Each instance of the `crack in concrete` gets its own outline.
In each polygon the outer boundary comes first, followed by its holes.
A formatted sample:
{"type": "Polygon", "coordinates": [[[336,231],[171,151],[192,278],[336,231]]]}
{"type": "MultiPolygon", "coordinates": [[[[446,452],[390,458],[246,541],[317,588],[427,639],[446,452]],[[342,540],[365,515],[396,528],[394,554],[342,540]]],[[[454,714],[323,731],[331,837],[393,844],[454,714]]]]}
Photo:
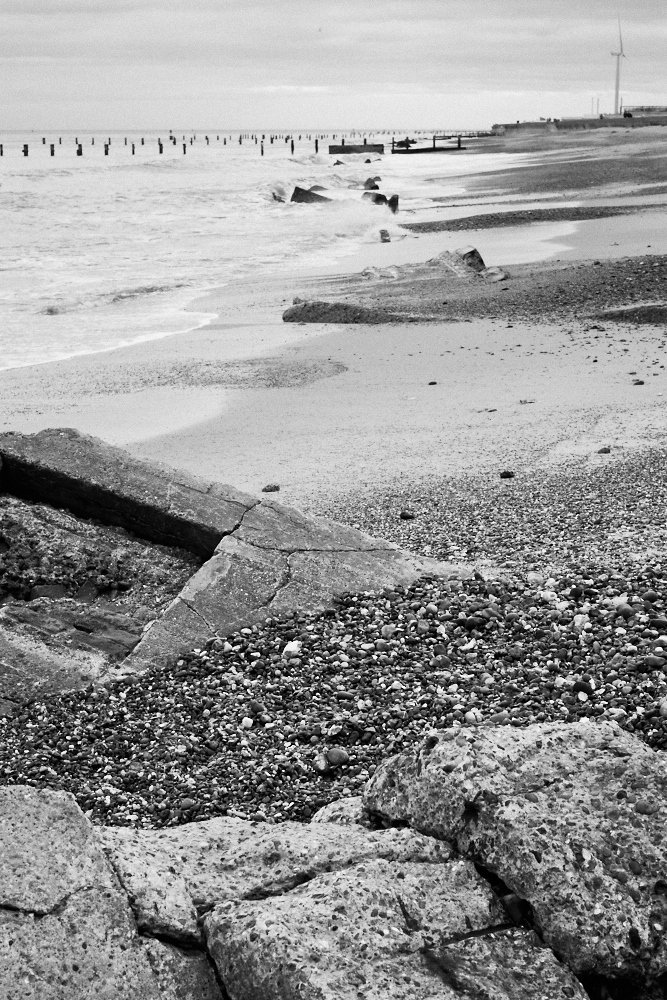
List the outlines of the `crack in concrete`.
{"type": "Polygon", "coordinates": [[[179,595],[175,600],[179,601],[201,620],[207,628],[211,630],[212,635],[217,635],[217,631],[215,625],[208,620],[191,602],[179,595]]]}
{"type": "Polygon", "coordinates": [[[285,589],[290,583],[292,579],[292,568],[290,560],[293,553],[287,552],[285,560],[285,564],[281,579],[270,598],[266,603],[266,607],[270,608],[272,604],[276,599],[279,593],[285,589]]]}
{"type": "Polygon", "coordinates": [[[512,921],[508,921],[503,923],[464,932],[456,933],[450,937],[441,939],[440,945],[445,946],[457,943],[465,940],[490,936],[496,933],[507,930],[517,930],[517,925],[512,921]]]}
{"type": "MultiPolygon", "coordinates": [[[[248,545],[261,551],[266,551],[282,553],[287,553],[288,555],[313,553],[316,554],[332,554],[332,555],[349,553],[366,554],[373,554],[391,552],[400,552],[401,550],[394,546],[390,545],[371,548],[352,547],[348,548],[318,548],[310,547],[282,549],[273,545],[263,545],[245,538],[239,540],[248,545]]],[[[417,560],[420,557],[414,556],[417,560]]]]}
{"type": "Polygon", "coordinates": [[[59,900],[49,909],[33,908],[22,907],[8,902],[0,903],[0,910],[16,913],[26,916],[33,916],[37,921],[49,916],[59,916],[64,910],[71,899],[81,893],[98,890],[100,886],[86,885],[77,888],[68,893],[59,900]]]}
{"type": "Polygon", "coordinates": [[[254,504],[248,507],[244,507],[239,501],[226,501],[232,504],[242,507],[242,512],[240,517],[236,524],[230,529],[223,532],[220,537],[216,546],[217,547],[224,538],[232,536],[235,532],[239,530],[242,525],[246,515],[257,507],[261,505],[262,501],[258,499],[254,504]]]}

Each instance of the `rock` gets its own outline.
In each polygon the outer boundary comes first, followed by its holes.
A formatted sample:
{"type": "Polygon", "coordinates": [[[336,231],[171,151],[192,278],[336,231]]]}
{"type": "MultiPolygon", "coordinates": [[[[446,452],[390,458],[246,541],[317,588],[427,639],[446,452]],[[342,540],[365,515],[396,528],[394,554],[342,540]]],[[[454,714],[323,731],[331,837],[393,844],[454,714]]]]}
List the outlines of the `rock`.
{"type": "Polygon", "coordinates": [[[351,303],[339,302],[328,302],[315,300],[291,306],[283,313],[282,318],[284,322],[340,323],[345,324],[378,324],[392,322],[405,322],[409,317],[399,315],[380,308],[358,306],[351,303]]]}
{"type": "Polygon", "coordinates": [[[512,471],[508,470],[504,470],[500,472],[500,478],[503,479],[510,479],[515,477],[515,473],[512,471]]]}
{"type": "Polygon", "coordinates": [[[534,984],[540,971],[553,990],[548,996],[568,996],[584,1000],[586,995],[577,982],[528,931],[501,932],[506,918],[489,888],[468,862],[456,861],[441,865],[372,861],[341,871],[323,873],[285,895],[256,900],[227,902],[217,905],[204,919],[209,948],[229,992],[233,997],[312,997],[321,1000],[356,1000],[361,996],[397,1000],[428,998],[479,1000],[484,997],[528,1000],[545,992],[531,992],[520,983],[523,974],[534,984]],[[492,989],[488,990],[490,957],[495,974],[492,989]]]}
{"type": "Polygon", "coordinates": [[[388,206],[392,213],[395,214],[399,211],[399,197],[397,194],[393,194],[387,201],[388,206]]]}
{"type": "Polygon", "coordinates": [[[370,191],[375,190],[379,190],[379,186],[376,178],[370,178],[369,176],[363,184],[364,190],[370,191]]]}
{"type": "Polygon", "coordinates": [[[140,995],[143,1000],[159,1000],[165,996],[135,930],[131,912],[126,900],[117,892],[92,887],[65,899],[57,912],[38,915],[10,910],[0,910],[0,995],[11,1000],[90,1000],[94,995],[112,997],[116,1000],[132,1000],[140,995]]]}
{"type": "Polygon", "coordinates": [[[379,205],[387,205],[388,203],[387,197],[383,194],[373,191],[364,191],[362,198],[371,201],[372,204],[379,205]]]}
{"type": "Polygon", "coordinates": [[[455,996],[477,1000],[536,1000],[540,998],[573,998],[588,1000],[589,995],[575,977],[558,962],[551,951],[544,947],[537,934],[518,928],[506,928],[486,934],[461,940],[437,944],[428,948],[425,953],[440,969],[455,991],[455,996]]]}
{"type": "Polygon", "coordinates": [[[169,943],[146,937],[142,943],[157,982],[162,1000],[223,1000],[223,994],[213,965],[205,951],[186,950],[169,943]]]}
{"type": "Polygon", "coordinates": [[[612,979],[635,977],[649,984],[667,972],[667,902],[653,890],[663,877],[667,860],[664,824],[667,813],[667,764],[663,757],[613,723],[585,720],[565,726],[559,723],[533,724],[522,730],[511,727],[477,727],[466,732],[449,730],[424,742],[419,752],[392,758],[372,777],[363,800],[370,812],[392,822],[407,822],[415,829],[454,841],[459,851],[484,866],[531,908],[543,939],[578,974],[594,974],[612,979]],[[635,875],[630,863],[640,859],[643,877],[635,875]],[[617,869],[628,874],[619,882],[617,869]]]}
{"type": "Polygon", "coordinates": [[[165,976],[161,988],[137,932],[129,904],[106,860],[94,830],[69,794],[15,786],[0,789],[0,996],[13,1000],[88,1000],[95,995],[128,1000],[140,996],[145,1000],[157,1000],[165,996],[176,1000],[175,983],[165,976]]]}
{"type": "Polygon", "coordinates": [[[451,856],[449,845],[407,830],[369,831],[361,827],[330,823],[300,824],[292,821],[275,825],[226,817],[164,830],[103,829],[102,838],[109,858],[132,899],[139,929],[190,946],[201,940],[200,917],[218,902],[276,895],[287,892],[319,873],[379,858],[394,862],[446,862],[451,856]]]}
{"type": "Polygon", "coordinates": [[[610,454],[611,452],[611,448],[607,446],[603,446],[605,447],[599,448],[597,453],[600,454],[610,454]]]}
{"type": "Polygon", "coordinates": [[[386,243],[391,242],[391,238],[389,232],[385,229],[380,229],[380,236],[381,242],[386,243]]]}
{"type": "Polygon", "coordinates": [[[332,200],[315,191],[296,186],[293,191],[290,201],[294,203],[318,203],[329,202],[332,200]]]}
{"type": "Polygon", "coordinates": [[[509,277],[508,273],[502,269],[496,266],[492,266],[490,267],[485,267],[479,271],[480,275],[489,283],[496,283],[507,280],[509,277]]]}
{"type": "Polygon", "coordinates": [[[415,519],[417,515],[412,511],[408,509],[401,509],[399,516],[401,520],[411,520],[415,519]]]}
{"type": "Polygon", "coordinates": [[[71,796],[63,792],[41,791],[24,786],[0,787],[0,895],[2,907],[39,916],[56,910],[67,897],[93,886],[101,890],[113,890],[115,884],[91,825],[85,818],[71,796]]]}
{"type": "Polygon", "coordinates": [[[311,818],[310,823],[336,823],[340,825],[359,825],[370,830],[371,826],[370,816],[365,809],[361,796],[350,796],[350,797],[334,801],[319,809],[311,818]]]}
{"type": "Polygon", "coordinates": [[[481,273],[487,268],[481,255],[477,249],[471,246],[467,246],[456,251],[457,254],[466,265],[474,271],[481,273]]]}
{"type": "Polygon", "coordinates": [[[261,492],[265,493],[269,493],[276,492],[280,491],[280,484],[267,484],[262,488],[261,492]]]}
{"type": "Polygon", "coordinates": [[[348,763],[350,759],[349,755],[345,749],[341,747],[333,747],[326,751],[326,757],[330,765],[334,767],[339,767],[348,763]]]}

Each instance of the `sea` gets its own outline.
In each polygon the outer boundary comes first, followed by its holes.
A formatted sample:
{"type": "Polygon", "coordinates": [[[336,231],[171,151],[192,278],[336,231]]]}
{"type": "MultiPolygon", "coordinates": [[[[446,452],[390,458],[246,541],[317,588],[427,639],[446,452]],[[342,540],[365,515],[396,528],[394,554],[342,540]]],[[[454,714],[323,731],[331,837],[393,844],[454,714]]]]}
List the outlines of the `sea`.
{"type": "Polygon", "coordinates": [[[462,151],[450,156],[391,156],[391,133],[346,134],[346,142],[385,143],[385,154],[329,155],[328,146],[342,136],[313,132],[292,134],[209,132],[1,133],[0,180],[0,370],[45,363],[82,354],[95,353],[192,330],[209,322],[212,315],[187,308],[206,292],[247,279],[260,283],[265,274],[329,266],[356,253],[366,243],[377,242],[381,211],[389,226],[390,213],[362,200],[359,190],[368,176],[381,176],[381,191],[399,195],[401,219],[422,218],[436,200],[465,194],[467,175],[502,168],[506,155],[462,151]],[[289,197],[295,186],[326,188],[332,204],[293,204],[289,197]]]}

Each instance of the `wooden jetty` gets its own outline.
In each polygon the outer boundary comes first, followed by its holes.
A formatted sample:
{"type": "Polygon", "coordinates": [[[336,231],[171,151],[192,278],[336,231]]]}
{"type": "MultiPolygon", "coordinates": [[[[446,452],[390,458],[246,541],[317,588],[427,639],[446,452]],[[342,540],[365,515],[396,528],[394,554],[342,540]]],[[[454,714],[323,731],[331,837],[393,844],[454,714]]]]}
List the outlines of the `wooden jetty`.
{"type": "Polygon", "coordinates": [[[416,140],[412,140],[407,137],[401,140],[392,139],[391,153],[396,154],[409,154],[442,153],[453,152],[466,149],[462,142],[462,138],[485,137],[494,135],[489,131],[480,132],[470,131],[463,131],[450,134],[433,134],[431,145],[418,145],[416,140]],[[455,141],[455,145],[441,145],[441,143],[455,141]]]}
{"type": "Polygon", "coordinates": [[[343,142],[344,143],[333,145],[329,145],[328,150],[330,154],[372,153],[384,154],[384,144],[369,144],[365,142],[362,144],[350,144],[343,142]]]}

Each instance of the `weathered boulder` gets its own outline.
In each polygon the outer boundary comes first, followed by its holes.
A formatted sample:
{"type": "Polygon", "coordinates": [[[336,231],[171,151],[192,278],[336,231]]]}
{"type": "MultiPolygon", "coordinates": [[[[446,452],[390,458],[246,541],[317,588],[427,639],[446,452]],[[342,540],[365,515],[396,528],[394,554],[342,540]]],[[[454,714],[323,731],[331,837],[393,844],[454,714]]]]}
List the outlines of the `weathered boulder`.
{"type": "Polygon", "coordinates": [[[139,936],[127,898],[104,855],[96,833],[69,794],[16,786],[0,788],[0,996],[5,1000],[135,1000],[221,1000],[221,993],[206,954],[185,955],[156,942],[147,943],[139,936]]]}
{"type": "Polygon", "coordinates": [[[107,524],[119,525],[136,535],[162,544],[186,548],[203,558],[209,557],[222,537],[233,530],[246,512],[260,501],[229,486],[202,481],[185,473],[135,459],[123,450],[72,429],[47,429],[33,435],[10,433],[0,435],[0,490],[27,500],[45,501],[56,507],[63,507],[82,517],[90,517],[107,524]]]}
{"type": "Polygon", "coordinates": [[[281,1000],[357,1000],[361,997],[371,1000],[480,1000],[484,997],[529,1000],[537,996],[585,998],[584,991],[568,971],[525,930],[503,937],[506,918],[489,888],[467,861],[456,861],[441,865],[408,863],[396,864],[375,860],[340,871],[321,874],[287,894],[259,900],[230,901],[217,905],[204,919],[208,946],[231,998],[277,997],[281,1000]],[[553,989],[549,994],[530,991],[522,978],[526,965],[540,968],[553,989]],[[482,962],[474,969],[479,952],[492,955],[498,975],[488,991],[488,969],[482,962]],[[491,938],[486,948],[478,943],[491,938]]]}
{"type": "Polygon", "coordinates": [[[463,262],[474,271],[479,272],[484,271],[486,266],[480,253],[474,246],[468,246],[463,248],[459,248],[456,252],[463,262]]]}
{"type": "Polygon", "coordinates": [[[382,308],[360,306],[353,303],[312,300],[296,303],[283,312],[282,318],[284,322],[359,324],[377,324],[393,322],[408,322],[411,316],[394,313],[382,308]]]}
{"type": "Polygon", "coordinates": [[[220,986],[215,966],[206,951],[194,949],[183,949],[173,944],[148,937],[141,940],[151,966],[163,1000],[227,1000],[220,986]]]}
{"type": "Polygon", "coordinates": [[[363,860],[380,858],[393,862],[446,862],[451,856],[449,845],[407,830],[368,831],[360,827],[350,829],[330,822],[311,825],[291,822],[275,825],[224,817],[166,830],[137,830],[126,828],[106,828],[101,835],[109,858],[129,894],[140,930],[189,945],[201,940],[200,918],[215,904],[227,900],[257,899],[286,893],[321,872],[347,868],[363,860]]]}
{"type": "Polygon", "coordinates": [[[407,822],[414,828],[454,842],[459,850],[491,872],[532,909],[534,924],[550,947],[577,973],[651,983],[667,972],[667,833],[667,760],[613,723],[586,720],[568,725],[557,723],[534,724],[524,729],[502,726],[451,730],[427,738],[418,751],[393,758],[377,770],[365,793],[366,808],[388,820],[407,822]]]}
{"type": "Polygon", "coordinates": [[[362,199],[370,201],[372,204],[379,205],[387,205],[388,201],[385,195],[373,190],[365,190],[362,195],[362,199]]]}
{"type": "Polygon", "coordinates": [[[92,827],[71,796],[65,793],[20,786],[0,787],[0,905],[18,912],[42,916],[59,909],[68,898],[91,887],[103,891],[115,889],[115,882],[92,827]]]}
{"type": "Polygon", "coordinates": [[[332,200],[322,195],[317,191],[296,186],[294,189],[290,200],[294,203],[320,203],[329,202],[332,200]]]}

